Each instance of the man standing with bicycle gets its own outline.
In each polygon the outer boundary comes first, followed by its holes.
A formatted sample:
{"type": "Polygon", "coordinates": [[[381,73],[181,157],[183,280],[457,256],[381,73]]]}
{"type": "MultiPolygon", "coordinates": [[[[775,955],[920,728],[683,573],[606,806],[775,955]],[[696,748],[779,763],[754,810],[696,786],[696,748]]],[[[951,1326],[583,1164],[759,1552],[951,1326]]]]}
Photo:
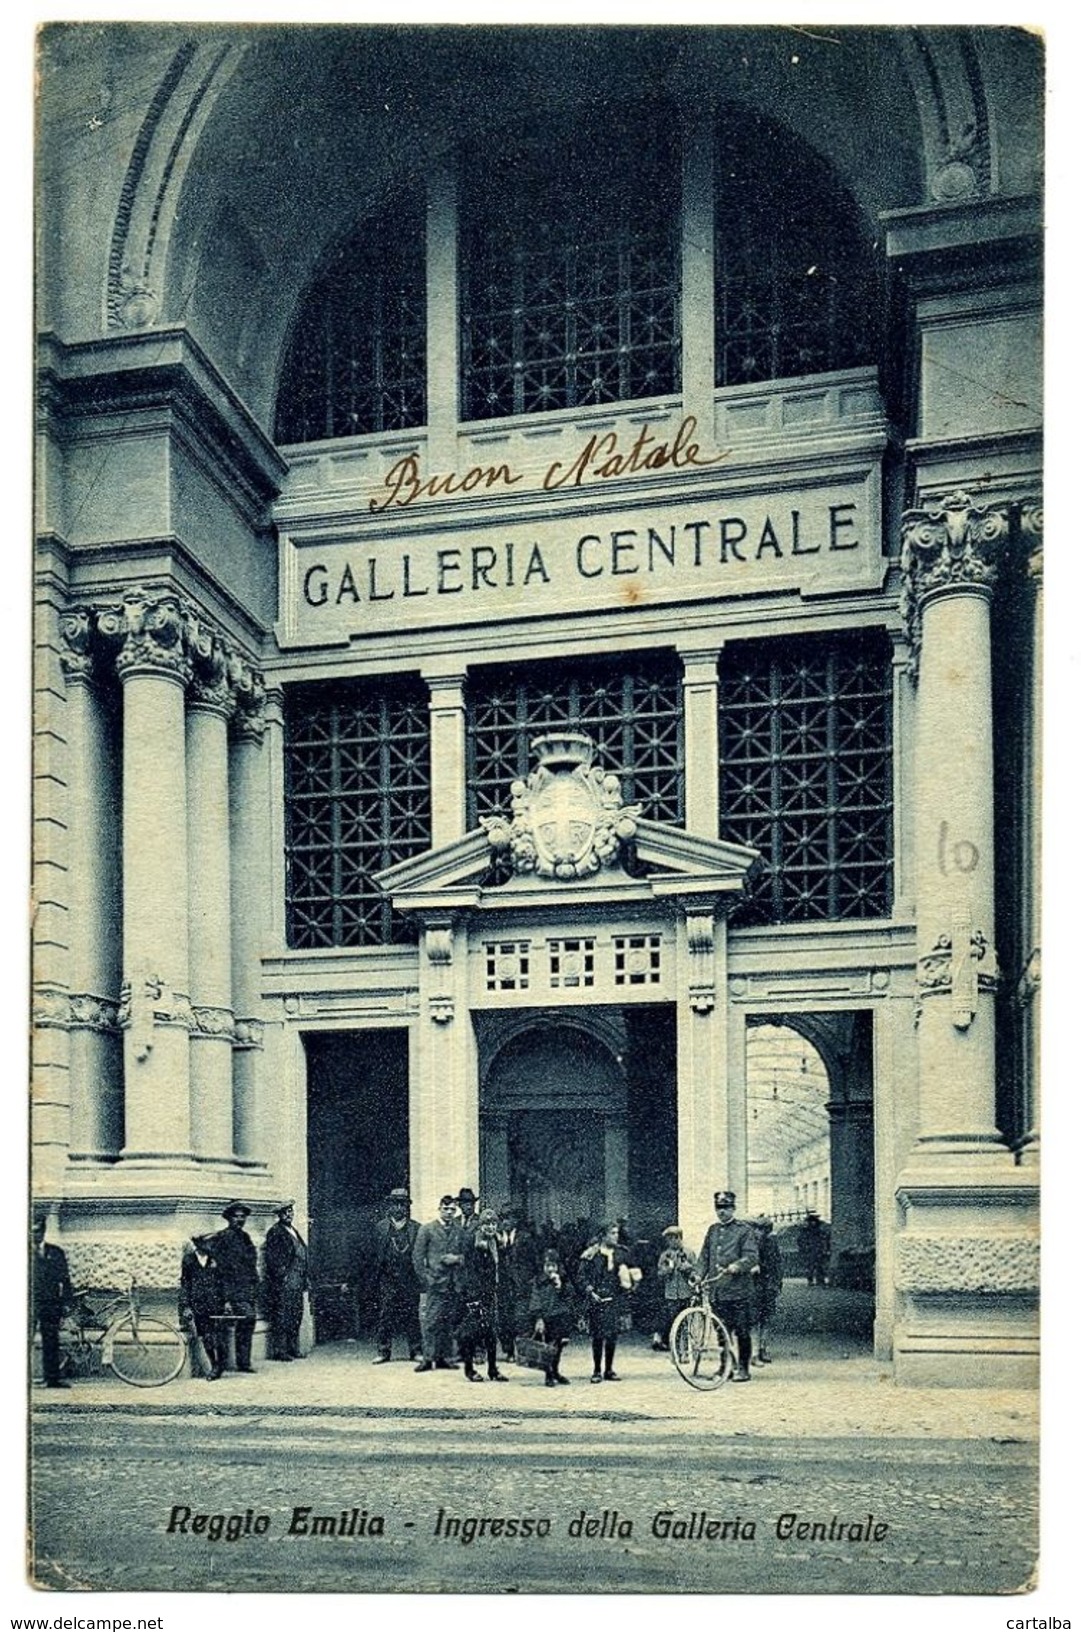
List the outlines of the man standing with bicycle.
{"type": "Polygon", "coordinates": [[[753,1303],[753,1273],[758,1265],[757,1237],[753,1225],[735,1218],[735,1194],[729,1190],[714,1193],[715,1222],[708,1227],[695,1271],[696,1277],[707,1283],[712,1307],[737,1344],[738,1367],[731,1380],[738,1382],[750,1381],[751,1323],[753,1303]]]}

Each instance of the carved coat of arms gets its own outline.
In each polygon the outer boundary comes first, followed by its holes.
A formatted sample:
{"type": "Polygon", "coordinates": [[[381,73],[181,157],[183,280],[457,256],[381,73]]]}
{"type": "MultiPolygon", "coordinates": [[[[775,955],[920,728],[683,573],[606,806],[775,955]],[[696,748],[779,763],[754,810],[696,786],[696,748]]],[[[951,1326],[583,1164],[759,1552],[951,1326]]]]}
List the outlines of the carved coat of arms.
{"type": "Polygon", "coordinates": [[[619,777],[592,766],[593,742],[585,735],[569,731],[544,735],[532,744],[540,762],[527,781],[517,780],[510,785],[512,818],[487,818],[482,821],[493,850],[509,851],[515,871],[563,879],[587,876],[619,860],[621,844],[635,835],[639,805],[624,805],[619,777]]]}

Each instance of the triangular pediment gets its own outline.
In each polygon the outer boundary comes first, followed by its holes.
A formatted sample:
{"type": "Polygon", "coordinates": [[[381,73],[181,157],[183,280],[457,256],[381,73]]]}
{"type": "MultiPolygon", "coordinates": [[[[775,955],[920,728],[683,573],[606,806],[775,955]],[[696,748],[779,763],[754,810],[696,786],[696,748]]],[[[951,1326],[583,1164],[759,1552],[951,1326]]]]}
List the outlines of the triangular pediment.
{"type": "Polygon", "coordinates": [[[429,910],[441,900],[449,907],[489,907],[552,900],[557,894],[561,901],[583,900],[625,891],[652,897],[688,894],[739,894],[759,852],[741,845],[702,837],[669,825],[639,818],[634,838],[634,875],[623,865],[625,850],[613,864],[582,878],[560,883],[533,873],[517,874],[502,884],[484,883],[491,870],[492,850],[487,831],[478,827],[460,839],[412,857],[374,875],[374,882],[391,897],[398,910],[429,910]]]}

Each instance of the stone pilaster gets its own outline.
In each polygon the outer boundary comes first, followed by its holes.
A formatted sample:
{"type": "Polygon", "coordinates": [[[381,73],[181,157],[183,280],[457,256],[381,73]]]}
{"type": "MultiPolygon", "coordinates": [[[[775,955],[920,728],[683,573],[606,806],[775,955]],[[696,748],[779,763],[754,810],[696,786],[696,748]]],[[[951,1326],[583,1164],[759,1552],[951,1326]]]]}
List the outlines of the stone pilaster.
{"type": "Polygon", "coordinates": [[[728,1016],[726,999],[726,922],[710,903],[695,902],[680,913],[677,958],[677,1130],[679,1189],[679,1221],[696,1251],[707,1225],[713,1221],[712,1192],[731,1184],[727,1052],[728,1016]]]}
{"type": "Polygon", "coordinates": [[[273,852],[283,859],[285,847],[272,851],[273,824],[267,710],[259,687],[242,702],[235,715],[230,764],[229,801],[231,845],[232,953],[232,991],[235,1020],[233,1057],[233,1147],[238,1158],[249,1161],[263,1157],[260,1087],[264,1064],[264,1025],[261,1017],[260,958],[267,949],[272,901],[284,895],[284,878],[271,872],[270,858],[273,852]]]}
{"type": "Polygon", "coordinates": [[[688,831],[707,838],[719,838],[719,780],[718,647],[704,652],[692,651],[681,652],[683,667],[684,745],[686,802],[685,826],[688,831]]]}
{"type": "Polygon", "coordinates": [[[189,1079],[191,1012],[189,985],[187,802],[184,697],[192,666],[184,642],[184,612],[176,594],[130,592],[119,606],[98,614],[99,633],[116,643],[116,668],[123,687],[123,983],[120,1020],[124,1033],[126,1159],[171,1163],[191,1155],[189,1079]]]}
{"type": "Polygon", "coordinates": [[[198,1157],[228,1159],[233,1153],[233,1029],[230,914],[230,850],[228,821],[228,721],[236,702],[229,680],[227,655],[220,641],[205,633],[195,663],[186,720],[188,868],[189,873],[191,998],[193,1022],[190,1040],[192,1148],[198,1157]]]}
{"type": "Polygon", "coordinates": [[[1024,1131],[1019,1159],[1024,1167],[1034,1168],[1039,1162],[1041,1113],[1040,1068],[1042,889],[1043,669],[1043,502],[1034,499],[1020,505],[1018,528],[1021,546],[1027,551],[1027,571],[1032,597],[1032,642],[1028,688],[1030,735],[1026,736],[1022,774],[1029,793],[1028,822],[1023,850],[1028,869],[1023,904],[1025,960],[1016,996],[1020,1012],[1021,1056],[1025,1092],[1024,1131]]]}
{"type": "Polygon", "coordinates": [[[450,915],[426,922],[421,939],[419,963],[420,1012],[415,1024],[410,1066],[410,1111],[411,1189],[416,1204],[431,1217],[441,1194],[454,1193],[465,1183],[479,1190],[479,1155],[477,1061],[475,1035],[470,1012],[467,973],[467,938],[450,915]]]}
{"type": "Polygon", "coordinates": [[[463,688],[465,677],[462,673],[424,674],[429,689],[430,749],[432,772],[432,824],[431,847],[437,848],[463,837],[466,831],[466,714],[463,688]]]}

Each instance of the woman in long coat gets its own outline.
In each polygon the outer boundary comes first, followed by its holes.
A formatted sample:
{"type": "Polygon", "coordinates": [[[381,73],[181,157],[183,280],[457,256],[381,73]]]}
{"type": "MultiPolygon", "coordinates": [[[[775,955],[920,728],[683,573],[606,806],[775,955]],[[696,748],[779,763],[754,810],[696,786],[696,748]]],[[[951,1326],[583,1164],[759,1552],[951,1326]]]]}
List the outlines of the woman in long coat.
{"type": "Polygon", "coordinates": [[[605,1226],[599,1240],[582,1255],[579,1282],[587,1309],[593,1356],[592,1383],[620,1380],[614,1370],[614,1358],[618,1339],[629,1315],[629,1294],[633,1284],[627,1251],[619,1244],[620,1225],[616,1221],[605,1226]]]}

